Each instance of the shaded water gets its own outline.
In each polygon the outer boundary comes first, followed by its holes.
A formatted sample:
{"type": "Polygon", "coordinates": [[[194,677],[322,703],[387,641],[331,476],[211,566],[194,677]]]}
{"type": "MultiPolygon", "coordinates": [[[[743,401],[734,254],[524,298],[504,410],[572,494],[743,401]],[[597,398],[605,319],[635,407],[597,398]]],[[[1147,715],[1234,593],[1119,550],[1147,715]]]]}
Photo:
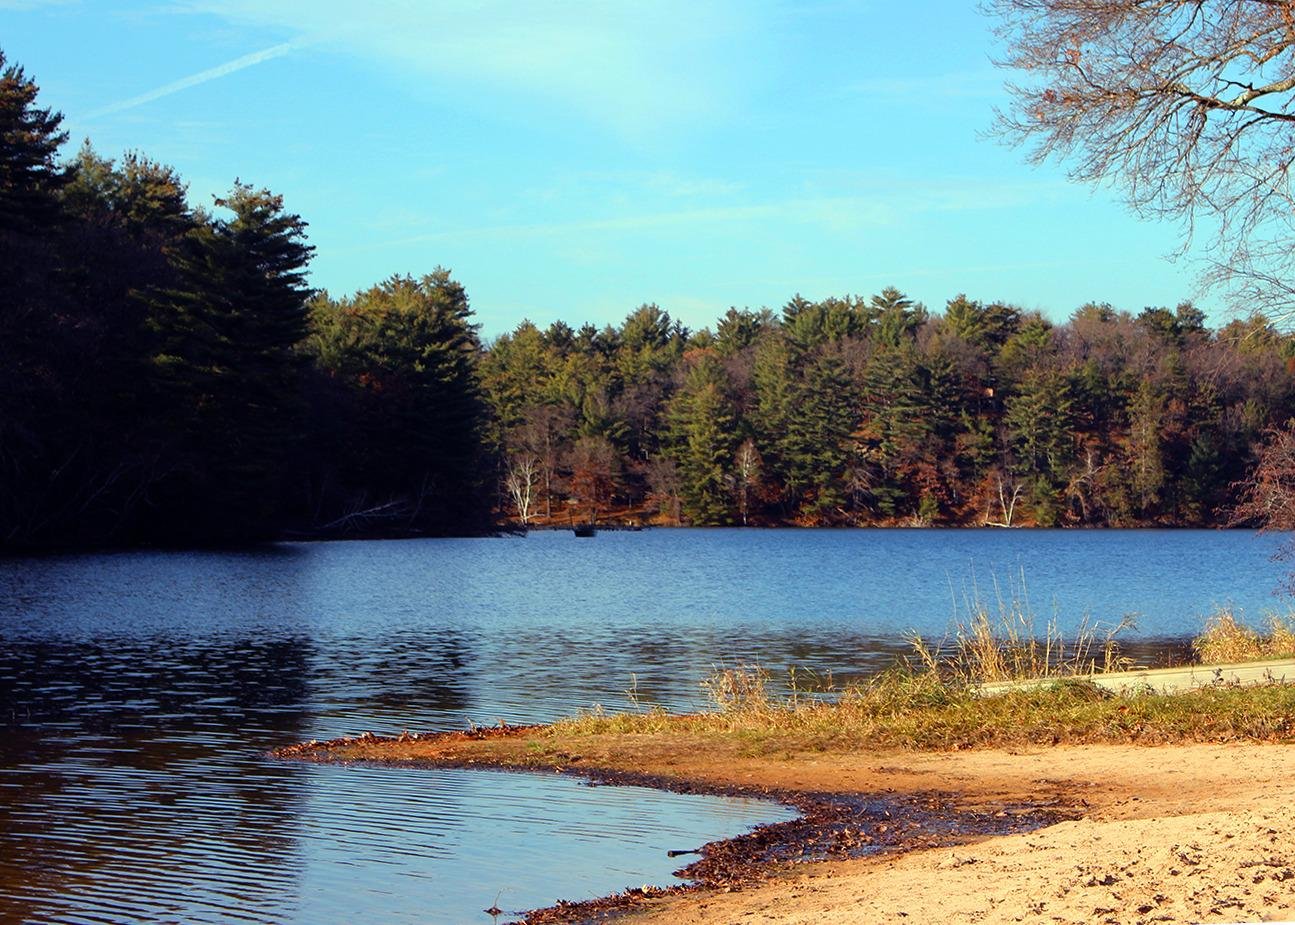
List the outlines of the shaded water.
{"type": "Polygon", "coordinates": [[[488,921],[484,907],[518,909],[670,878],[669,848],[687,848],[784,816],[778,806],[615,788],[589,788],[563,778],[477,772],[326,768],[268,761],[263,751],[306,738],[549,718],[599,702],[620,708],[633,675],[639,697],[680,707],[698,703],[698,681],[718,662],[756,661],[776,671],[793,664],[853,678],[892,660],[910,629],[938,637],[965,596],[1018,586],[1021,569],[1034,610],[1065,625],[1140,612],[1140,632],[1151,648],[1193,634],[1213,605],[1232,602],[1253,616],[1271,605],[1278,570],[1266,559],[1278,540],[1238,532],[814,531],[649,531],[577,540],[564,532],[505,539],[303,544],[242,553],[125,553],[0,561],[0,921],[488,921]]]}

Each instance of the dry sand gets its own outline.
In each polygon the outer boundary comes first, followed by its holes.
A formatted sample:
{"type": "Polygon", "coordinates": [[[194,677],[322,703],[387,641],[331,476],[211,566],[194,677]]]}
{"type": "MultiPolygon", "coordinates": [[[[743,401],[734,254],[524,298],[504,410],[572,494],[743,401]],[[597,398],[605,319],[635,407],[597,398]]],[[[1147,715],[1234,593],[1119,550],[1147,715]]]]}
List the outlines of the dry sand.
{"type": "MultiPolygon", "coordinates": [[[[1049,795],[1087,804],[1084,818],[1027,834],[993,838],[974,844],[854,861],[805,866],[771,882],[738,892],[677,897],[660,901],[626,921],[701,925],[705,923],[1046,923],[1257,922],[1295,919],[1295,747],[1246,745],[1147,747],[1099,746],[1051,748],[1025,754],[984,751],[947,754],[891,754],[884,763],[865,757],[786,762],[777,777],[798,776],[803,785],[871,782],[884,788],[957,791],[970,803],[1049,795]]],[[[736,768],[734,776],[758,775],[758,767],[736,768]]]]}

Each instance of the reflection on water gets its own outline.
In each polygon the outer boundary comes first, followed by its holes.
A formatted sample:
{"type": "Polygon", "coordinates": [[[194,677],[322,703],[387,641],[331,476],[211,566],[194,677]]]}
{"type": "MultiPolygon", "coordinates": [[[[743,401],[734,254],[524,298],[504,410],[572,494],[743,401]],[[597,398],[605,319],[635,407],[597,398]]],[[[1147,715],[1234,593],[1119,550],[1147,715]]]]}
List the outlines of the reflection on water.
{"type": "Polygon", "coordinates": [[[306,738],[549,718],[593,703],[622,706],[633,674],[638,697],[682,708],[698,703],[698,681],[717,663],[757,662],[776,673],[793,664],[832,672],[840,682],[874,671],[904,651],[907,630],[939,637],[957,600],[975,585],[986,598],[1024,567],[1035,610],[1066,625],[1141,611],[1141,630],[1153,648],[1194,632],[1212,604],[1230,600],[1254,614],[1270,603],[1275,571],[1265,557],[1277,540],[1236,533],[1153,533],[658,531],[580,541],[558,532],[511,539],[297,545],[245,553],[131,553],[0,561],[0,921],[210,921],[315,922],[368,920],[471,921],[485,907],[521,908],[670,878],[666,849],[687,848],[781,816],[779,808],[618,788],[587,788],[567,779],[483,773],[321,768],[268,761],[264,751],[306,738]]]}
{"type": "Polygon", "coordinates": [[[303,638],[191,641],[109,634],[101,642],[51,635],[47,639],[17,639],[0,656],[0,701],[10,705],[7,734],[0,744],[0,831],[7,843],[0,855],[0,921],[19,921],[28,915],[47,921],[199,920],[203,909],[231,919],[259,908],[275,908],[300,867],[292,837],[302,798],[287,769],[254,759],[256,747],[274,739],[271,730],[293,735],[304,729],[307,644],[303,638]]]}
{"type": "MultiPolygon", "coordinates": [[[[137,640],[122,635],[104,643],[19,640],[0,656],[0,701],[8,705],[7,733],[0,743],[0,921],[255,921],[259,922],[464,921],[492,904],[525,909],[564,897],[592,897],[635,883],[668,881],[676,865],[664,852],[743,832],[754,822],[785,818],[785,811],[748,801],[685,797],[634,788],[588,788],[569,778],[477,772],[329,768],[268,761],[261,754],[273,746],[309,737],[324,727],[310,723],[312,649],[306,638],[182,637],[170,640],[151,635],[137,640]]],[[[375,712],[395,710],[401,696],[415,698],[420,708],[461,715],[464,699],[440,680],[460,673],[452,633],[446,650],[404,655],[416,664],[407,685],[384,690],[378,670],[330,706],[359,722],[372,702],[375,712]]],[[[323,683],[345,687],[346,672],[329,663],[352,652],[335,648],[319,658],[323,683]]]]}

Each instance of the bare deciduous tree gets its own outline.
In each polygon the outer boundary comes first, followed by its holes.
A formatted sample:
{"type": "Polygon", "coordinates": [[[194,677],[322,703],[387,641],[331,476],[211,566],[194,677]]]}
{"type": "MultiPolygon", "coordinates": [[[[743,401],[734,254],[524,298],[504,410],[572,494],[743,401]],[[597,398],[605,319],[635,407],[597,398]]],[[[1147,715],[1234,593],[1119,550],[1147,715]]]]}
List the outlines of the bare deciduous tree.
{"type": "Polygon", "coordinates": [[[648,503],[660,513],[665,515],[670,523],[677,524],[681,523],[682,495],[681,479],[677,464],[672,458],[665,456],[655,456],[645,466],[647,483],[649,488],[648,503]]]}
{"type": "Polygon", "coordinates": [[[997,19],[997,32],[1007,47],[1001,65],[1024,72],[1021,82],[1009,86],[1015,105],[997,116],[995,135],[1028,148],[1035,163],[1054,157],[1069,159],[1072,179],[1121,184],[1133,209],[1141,216],[1173,219],[1183,223],[1185,253],[1198,229],[1211,236],[1205,282],[1227,285],[1253,307],[1289,317],[1295,314],[1295,216],[1290,173],[1295,156],[1295,0],[985,0],[984,9],[997,19]]]}
{"type": "Polygon", "coordinates": [[[570,450],[568,462],[571,472],[571,489],[575,500],[586,506],[591,521],[595,519],[598,511],[610,504],[616,489],[620,472],[620,457],[612,443],[603,436],[586,436],[578,439],[570,450]]]}
{"type": "Polygon", "coordinates": [[[1008,528],[1015,526],[1014,519],[1016,508],[1024,487],[1009,475],[1005,475],[1001,472],[993,472],[992,477],[992,489],[995,493],[987,495],[986,510],[982,523],[986,526],[994,526],[1008,528]],[[999,519],[993,519],[993,507],[996,503],[1000,514],[999,519]]]}
{"type": "Polygon", "coordinates": [[[734,471],[731,477],[733,488],[738,500],[739,512],[743,526],[748,525],[749,492],[760,482],[762,460],[753,440],[748,438],[739,446],[734,459],[734,471]]]}
{"type": "MultiPolygon", "coordinates": [[[[1240,501],[1232,510],[1230,526],[1258,525],[1264,531],[1290,531],[1295,529],[1295,420],[1290,420],[1284,427],[1268,429],[1263,443],[1257,450],[1257,462],[1253,475],[1242,483],[1243,493],[1240,501]]],[[[1274,559],[1288,561],[1295,559],[1295,540],[1287,538],[1274,555],[1274,559]]],[[[1295,570],[1289,571],[1280,587],[1287,593],[1295,596],[1295,570]]]]}
{"type": "Polygon", "coordinates": [[[504,479],[504,486],[515,507],[522,524],[527,525],[534,514],[534,492],[540,481],[541,460],[535,454],[528,452],[520,452],[509,457],[506,463],[504,479]]]}
{"type": "Polygon", "coordinates": [[[1295,419],[1282,428],[1272,428],[1266,432],[1264,443],[1257,451],[1257,464],[1252,477],[1242,483],[1243,493],[1240,501],[1233,510],[1230,525],[1235,526],[1257,524],[1264,529],[1279,531],[1295,530],[1295,419]]]}
{"type": "Polygon", "coordinates": [[[533,455],[537,459],[539,476],[542,484],[545,516],[552,518],[552,499],[559,460],[560,450],[564,435],[574,422],[570,408],[545,404],[528,406],[523,412],[523,422],[509,438],[509,444],[533,455]]]}

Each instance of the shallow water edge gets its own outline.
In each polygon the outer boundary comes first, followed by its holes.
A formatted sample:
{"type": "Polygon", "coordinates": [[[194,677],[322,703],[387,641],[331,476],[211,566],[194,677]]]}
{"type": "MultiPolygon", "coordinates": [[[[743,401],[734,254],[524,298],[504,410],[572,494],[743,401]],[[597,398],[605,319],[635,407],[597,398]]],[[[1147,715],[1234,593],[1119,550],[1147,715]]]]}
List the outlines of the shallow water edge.
{"type": "Polygon", "coordinates": [[[519,916],[524,925],[571,925],[626,911],[667,895],[711,891],[729,892],[763,881],[797,863],[844,860],[961,844],[993,836],[1023,833],[1082,816],[1081,804],[1067,804],[1057,798],[1007,802],[973,808],[960,807],[958,793],[937,791],[860,793],[805,790],[757,784],[736,784],[614,767],[580,765],[580,755],[569,755],[561,762],[525,762],[490,756],[419,758],[405,755],[379,756],[384,747],[470,743],[524,736],[541,727],[504,725],[468,731],[377,736],[371,733],[322,741],[312,741],[274,750],[267,755],[274,760],[414,769],[486,769],[525,774],[557,773],[579,777],[593,786],[634,786],[685,794],[764,800],[795,810],[796,819],[764,824],[735,837],[670,852],[671,856],[699,855],[699,859],[674,873],[687,883],[663,887],[645,884],[592,900],[558,901],[549,907],[508,913],[500,909],[484,910],[491,914],[519,916]],[[366,758],[350,757],[355,746],[364,746],[366,758]]]}

